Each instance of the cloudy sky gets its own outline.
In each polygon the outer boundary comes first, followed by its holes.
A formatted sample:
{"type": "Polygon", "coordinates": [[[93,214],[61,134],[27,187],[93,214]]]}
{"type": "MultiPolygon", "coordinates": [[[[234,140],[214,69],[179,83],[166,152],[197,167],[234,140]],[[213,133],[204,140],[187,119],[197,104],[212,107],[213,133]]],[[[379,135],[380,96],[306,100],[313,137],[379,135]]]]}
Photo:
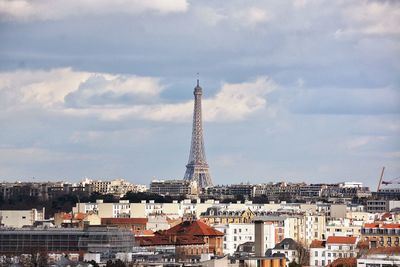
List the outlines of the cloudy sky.
{"type": "Polygon", "coordinates": [[[400,176],[400,1],[343,0],[223,1],[155,0],[0,0],[0,180],[62,180],[77,181],[84,177],[103,178],[123,177],[132,182],[148,184],[151,179],[183,178],[190,147],[193,90],[198,71],[204,93],[203,107],[206,152],[214,184],[248,182],[257,183],[283,180],[313,182],[361,181],[375,189],[382,166],[388,167],[385,176],[388,180],[400,176]]]}

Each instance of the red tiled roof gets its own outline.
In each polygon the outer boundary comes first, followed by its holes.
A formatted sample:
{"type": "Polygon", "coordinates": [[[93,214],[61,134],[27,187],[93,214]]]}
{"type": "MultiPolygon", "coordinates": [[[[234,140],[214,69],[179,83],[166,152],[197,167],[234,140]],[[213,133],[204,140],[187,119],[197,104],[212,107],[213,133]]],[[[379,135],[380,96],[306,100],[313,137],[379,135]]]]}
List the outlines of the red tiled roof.
{"type": "Polygon", "coordinates": [[[366,223],[365,225],[364,223],[364,228],[378,228],[391,229],[395,229],[400,228],[400,224],[396,223],[383,223],[385,224],[379,223],[366,223]]]}
{"type": "Polygon", "coordinates": [[[68,213],[64,213],[62,216],[62,219],[65,220],[70,220],[72,217],[72,215],[68,213]]]}
{"type": "Polygon", "coordinates": [[[310,248],[324,248],[325,246],[325,241],[319,240],[313,240],[311,244],[310,243],[310,248]]]}
{"type": "Polygon", "coordinates": [[[185,221],[167,230],[162,233],[164,235],[183,235],[204,236],[221,236],[225,235],[221,232],[209,226],[203,222],[199,220],[195,221],[185,221]]]}
{"type": "Polygon", "coordinates": [[[74,215],[74,218],[78,220],[83,220],[86,216],[86,214],[82,213],[78,213],[74,215]]]}
{"type": "Polygon", "coordinates": [[[144,236],[136,237],[135,240],[139,245],[140,246],[147,246],[168,245],[192,245],[205,244],[204,240],[202,238],[188,235],[183,235],[181,236],[177,236],[175,240],[172,237],[168,236],[144,236]]]}
{"type": "Polygon", "coordinates": [[[148,220],[147,218],[101,218],[101,223],[104,224],[130,224],[128,225],[137,224],[143,225],[147,224],[148,220]]]}
{"type": "Polygon", "coordinates": [[[327,244],[355,244],[357,240],[357,237],[338,236],[337,236],[329,236],[327,240],[327,244]]]}

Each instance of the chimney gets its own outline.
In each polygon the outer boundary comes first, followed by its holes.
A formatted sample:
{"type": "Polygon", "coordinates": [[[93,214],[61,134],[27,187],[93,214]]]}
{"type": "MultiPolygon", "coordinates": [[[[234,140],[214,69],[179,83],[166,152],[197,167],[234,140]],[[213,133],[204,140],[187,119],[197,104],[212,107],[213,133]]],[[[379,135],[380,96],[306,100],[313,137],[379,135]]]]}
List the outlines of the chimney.
{"type": "Polygon", "coordinates": [[[265,242],[264,237],[265,239],[264,232],[264,221],[258,220],[257,220],[253,223],[255,223],[255,256],[260,257],[264,257],[265,255],[265,242]]]}

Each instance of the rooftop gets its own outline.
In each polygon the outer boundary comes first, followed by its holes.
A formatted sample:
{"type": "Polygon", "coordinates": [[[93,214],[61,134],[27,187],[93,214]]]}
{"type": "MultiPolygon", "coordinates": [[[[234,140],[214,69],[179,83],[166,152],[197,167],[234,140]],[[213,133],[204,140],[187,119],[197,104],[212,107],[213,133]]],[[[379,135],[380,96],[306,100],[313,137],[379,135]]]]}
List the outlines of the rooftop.
{"type": "Polygon", "coordinates": [[[357,238],[357,237],[338,236],[337,236],[329,236],[326,242],[328,244],[356,244],[357,238]]]}

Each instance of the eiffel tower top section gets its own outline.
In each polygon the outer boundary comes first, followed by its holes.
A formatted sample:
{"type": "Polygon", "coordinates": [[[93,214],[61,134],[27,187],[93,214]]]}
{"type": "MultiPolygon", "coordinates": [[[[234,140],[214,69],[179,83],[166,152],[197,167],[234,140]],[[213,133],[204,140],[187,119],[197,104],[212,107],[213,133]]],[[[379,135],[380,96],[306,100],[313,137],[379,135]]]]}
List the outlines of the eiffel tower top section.
{"type": "Polygon", "coordinates": [[[211,179],[209,172],[209,168],[206,159],[205,152],[203,135],[202,116],[202,89],[199,84],[199,80],[197,80],[197,85],[194,89],[194,106],[193,123],[191,145],[189,159],[188,163],[186,166],[186,171],[184,179],[197,181],[199,187],[205,187],[213,185],[211,179]]]}

